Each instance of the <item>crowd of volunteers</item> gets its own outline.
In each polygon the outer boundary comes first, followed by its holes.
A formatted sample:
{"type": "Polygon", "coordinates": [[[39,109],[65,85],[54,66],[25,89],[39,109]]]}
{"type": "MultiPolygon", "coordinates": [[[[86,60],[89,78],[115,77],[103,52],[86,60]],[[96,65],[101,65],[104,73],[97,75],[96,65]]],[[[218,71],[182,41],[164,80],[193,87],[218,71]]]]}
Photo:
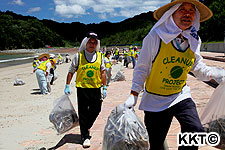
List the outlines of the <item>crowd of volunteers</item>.
{"type": "MultiPolygon", "coordinates": [[[[144,111],[144,122],[149,138],[150,150],[161,150],[174,116],[179,121],[182,133],[186,133],[205,132],[198,115],[195,104],[191,96],[190,88],[186,83],[188,73],[192,72],[198,80],[207,81],[214,79],[218,84],[225,80],[225,71],[221,68],[206,66],[200,53],[201,40],[197,33],[200,27],[200,23],[209,19],[213,14],[209,8],[197,0],[171,0],[173,1],[161,7],[154,12],[154,18],[158,20],[144,39],[141,49],[134,45],[120,47],[100,48],[100,40],[98,36],[95,32],[89,32],[83,39],[78,51],[70,61],[69,54],[66,55],[65,62],[71,62],[66,79],[64,93],[67,95],[71,94],[70,85],[75,72],[76,74],[76,81],[78,112],[81,138],[81,142],[84,148],[91,147],[90,137],[90,130],[101,111],[103,100],[107,95],[107,89],[112,79],[112,64],[123,63],[124,68],[133,69],[133,76],[131,89],[129,97],[124,102],[123,106],[128,109],[134,107],[137,102],[139,93],[143,91],[143,95],[140,102],[139,109],[144,111]]],[[[33,66],[41,93],[45,95],[49,93],[47,81],[53,86],[56,64],[62,64],[65,60],[59,53],[57,57],[46,53],[34,58],[33,66]],[[51,79],[47,78],[51,73],[51,79]]],[[[197,150],[199,146],[180,146],[178,150],[197,150]]]]}
{"type": "MultiPolygon", "coordinates": [[[[36,75],[37,79],[41,94],[45,95],[50,93],[49,86],[52,85],[53,85],[53,83],[56,79],[57,78],[56,73],[56,65],[62,64],[65,61],[59,52],[58,55],[46,53],[43,53],[37,56],[34,56],[33,65],[33,71],[36,75]]],[[[66,54],[66,62],[67,64],[70,60],[69,54],[66,54]]]]}

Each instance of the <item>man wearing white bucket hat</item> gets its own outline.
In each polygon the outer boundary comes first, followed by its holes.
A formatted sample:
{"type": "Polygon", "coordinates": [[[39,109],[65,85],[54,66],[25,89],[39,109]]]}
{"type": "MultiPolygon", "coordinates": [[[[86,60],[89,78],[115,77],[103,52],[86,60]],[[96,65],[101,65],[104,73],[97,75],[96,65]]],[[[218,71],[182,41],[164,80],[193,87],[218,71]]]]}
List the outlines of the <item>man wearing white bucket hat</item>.
{"type": "MultiPolygon", "coordinates": [[[[158,21],[153,27],[149,33],[144,39],[142,49],[136,66],[134,70],[131,91],[130,95],[123,105],[128,108],[135,106],[137,101],[139,92],[144,88],[142,99],[138,109],[145,111],[144,121],[149,135],[150,149],[153,150],[161,150],[173,117],[176,117],[180,124],[182,133],[187,132],[204,132],[194,103],[191,96],[190,88],[186,83],[188,72],[192,71],[197,78],[203,81],[215,80],[219,83],[224,79],[225,71],[214,67],[207,66],[203,63],[203,59],[200,54],[200,48],[201,42],[200,38],[197,34],[201,22],[208,20],[213,14],[205,5],[196,0],[174,0],[168,4],[161,7],[154,12],[154,16],[158,21]]],[[[194,150],[199,148],[196,146],[180,146],[179,150],[187,149],[194,150]]]]}
{"type": "Polygon", "coordinates": [[[94,123],[99,114],[101,110],[102,101],[101,94],[101,87],[103,83],[103,100],[106,96],[106,89],[107,91],[106,82],[106,77],[104,61],[103,56],[99,51],[100,47],[100,40],[98,40],[97,34],[93,32],[89,32],[82,42],[79,49],[79,53],[77,53],[72,61],[67,77],[65,91],[64,89],[65,94],[70,94],[69,85],[73,76],[75,72],[77,72],[76,77],[77,98],[78,104],[78,111],[80,128],[81,136],[82,143],[84,148],[90,147],[90,129],[94,123]]]}

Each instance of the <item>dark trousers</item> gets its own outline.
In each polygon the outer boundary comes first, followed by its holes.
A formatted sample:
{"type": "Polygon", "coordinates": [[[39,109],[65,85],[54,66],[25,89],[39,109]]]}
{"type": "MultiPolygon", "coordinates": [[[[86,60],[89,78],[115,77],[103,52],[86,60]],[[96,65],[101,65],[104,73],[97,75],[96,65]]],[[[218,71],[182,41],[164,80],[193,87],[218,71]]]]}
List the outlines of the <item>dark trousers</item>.
{"type": "Polygon", "coordinates": [[[54,69],[52,67],[50,70],[50,74],[52,74],[53,76],[50,82],[51,85],[53,85],[54,78],[54,69]]]}
{"type": "Polygon", "coordinates": [[[124,60],[124,66],[128,67],[128,63],[127,56],[124,60]]]}
{"type": "MultiPolygon", "coordinates": [[[[174,115],[179,122],[181,127],[181,132],[204,132],[204,130],[200,121],[196,108],[195,103],[191,100],[193,99],[189,98],[184,100],[173,106],[172,107],[160,112],[151,112],[145,111],[145,117],[144,119],[147,130],[149,135],[150,149],[153,150],[161,150],[168,131],[172,121],[174,115]]],[[[197,150],[198,148],[199,147],[195,146],[183,147],[183,146],[178,148],[180,150],[197,150]]]]}
{"type": "Polygon", "coordinates": [[[84,140],[88,138],[90,139],[89,131],[87,131],[91,128],[99,114],[101,110],[102,103],[101,96],[101,89],[99,88],[77,88],[77,93],[78,107],[78,111],[79,119],[80,129],[82,140],[84,140]]]}
{"type": "Polygon", "coordinates": [[[132,56],[131,56],[133,67],[134,68],[136,64],[136,59],[132,56]]]}

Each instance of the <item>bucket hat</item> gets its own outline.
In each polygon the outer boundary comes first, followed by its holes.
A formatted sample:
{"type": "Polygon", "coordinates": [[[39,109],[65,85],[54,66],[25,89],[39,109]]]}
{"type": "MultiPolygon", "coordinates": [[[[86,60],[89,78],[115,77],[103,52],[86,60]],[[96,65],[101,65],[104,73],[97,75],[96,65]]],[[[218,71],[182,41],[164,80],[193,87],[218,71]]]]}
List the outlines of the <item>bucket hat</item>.
{"type": "Polygon", "coordinates": [[[40,54],[38,58],[39,60],[44,57],[47,57],[48,60],[50,56],[48,53],[42,53],[44,54],[40,54]]]}
{"type": "Polygon", "coordinates": [[[185,2],[194,4],[200,13],[200,22],[206,21],[207,20],[212,17],[213,14],[211,10],[206,6],[202,3],[197,0],[171,0],[171,2],[157,9],[153,14],[154,18],[158,20],[163,16],[163,14],[173,6],[179,3],[181,3],[185,2]]]}

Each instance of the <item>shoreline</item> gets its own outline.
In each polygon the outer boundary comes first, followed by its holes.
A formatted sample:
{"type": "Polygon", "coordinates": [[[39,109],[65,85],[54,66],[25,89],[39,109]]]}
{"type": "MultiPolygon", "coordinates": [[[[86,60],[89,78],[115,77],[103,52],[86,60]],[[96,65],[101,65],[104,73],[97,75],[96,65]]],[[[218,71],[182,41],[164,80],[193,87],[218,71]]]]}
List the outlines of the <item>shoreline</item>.
{"type": "Polygon", "coordinates": [[[45,49],[24,49],[8,50],[2,50],[0,51],[0,55],[2,54],[5,55],[3,54],[11,55],[9,54],[13,55],[16,54],[14,55],[19,54],[32,54],[36,55],[34,54],[47,53],[74,53],[78,52],[78,48],[49,48],[45,49]]]}
{"type": "Polygon", "coordinates": [[[30,63],[31,64],[32,64],[34,56],[40,55],[42,53],[51,53],[56,55],[59,53],[64,57],[67,52],[71,56],[78,52],[78,49],[74,48],[62,48],[58,49],[45,49],[39,50],[41,49],[35,50],[25,49],[15,50],[11,50],[3,51],[5,52],[0,51],[0,68],[4,68],[5,67],[17,65],[30,63]]]}

